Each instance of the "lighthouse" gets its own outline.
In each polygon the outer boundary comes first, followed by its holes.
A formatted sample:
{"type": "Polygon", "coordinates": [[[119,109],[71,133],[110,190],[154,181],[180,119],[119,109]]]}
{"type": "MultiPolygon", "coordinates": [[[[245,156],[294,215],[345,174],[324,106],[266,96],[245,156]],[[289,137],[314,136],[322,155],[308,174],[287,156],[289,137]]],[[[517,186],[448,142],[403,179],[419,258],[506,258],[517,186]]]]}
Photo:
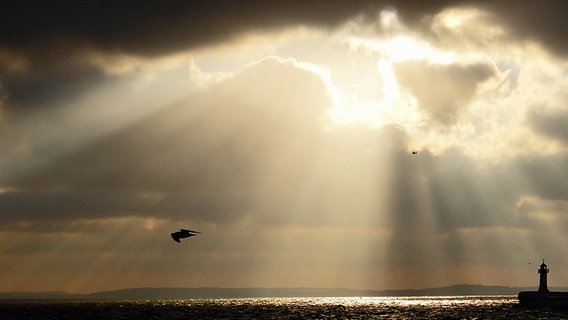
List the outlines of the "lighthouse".
{"type": "Polygon", "coordinates": [[[543,261],[538,270],[540,281],[538,291],[523,291],[519,292],[518,297],[520,305],[534,307],[547,307],[560,308],[564,309],[568,308],[568,292],[549,292],[547,284],[547,275],[549,270],[543,259],[543,261]]]}
{"type": "Polygon", "coordinates": [[[543,258],[543,263],[541,264],[539,269],[538,272],[540,276],[539,286],[538,291],[540,293],[547,293],[549,292],[547,284],[547,274],[549,271],[546,264],[545,265],[544,260],[543,258]]]}

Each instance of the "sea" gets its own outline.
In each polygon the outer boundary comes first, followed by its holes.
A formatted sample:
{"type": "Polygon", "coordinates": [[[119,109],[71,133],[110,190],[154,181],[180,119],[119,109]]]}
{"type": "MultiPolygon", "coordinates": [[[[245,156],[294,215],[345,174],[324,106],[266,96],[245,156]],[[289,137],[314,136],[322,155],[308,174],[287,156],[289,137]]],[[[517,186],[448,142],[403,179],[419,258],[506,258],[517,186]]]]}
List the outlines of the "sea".
{"type": "Polygon", "coordinates": [[[180,319],[508,319],[568,319],[568,310],[561,310],[546,308],[530,308],[518,306],[517,296],[449,296],[447,297],[328,297],[213,299],[105,301],[83,300],[6,300],[0,301],[0,320],[25,319],[44,320],[61,319],[142,319],[161,319],[165,320],[180,319]]]}

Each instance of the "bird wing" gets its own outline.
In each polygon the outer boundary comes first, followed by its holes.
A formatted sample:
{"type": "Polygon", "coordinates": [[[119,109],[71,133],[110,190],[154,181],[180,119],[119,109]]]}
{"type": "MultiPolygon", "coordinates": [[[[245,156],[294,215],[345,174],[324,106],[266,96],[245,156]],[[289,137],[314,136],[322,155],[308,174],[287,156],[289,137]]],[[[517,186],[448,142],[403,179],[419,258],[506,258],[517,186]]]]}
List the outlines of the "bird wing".
{"type": "Polygon", "coordinates": [[[171,236],[173,240],[179,243],[180,243],[180,233],[178,232],[173,232],[175,233],[171,233],[171,236]]]}

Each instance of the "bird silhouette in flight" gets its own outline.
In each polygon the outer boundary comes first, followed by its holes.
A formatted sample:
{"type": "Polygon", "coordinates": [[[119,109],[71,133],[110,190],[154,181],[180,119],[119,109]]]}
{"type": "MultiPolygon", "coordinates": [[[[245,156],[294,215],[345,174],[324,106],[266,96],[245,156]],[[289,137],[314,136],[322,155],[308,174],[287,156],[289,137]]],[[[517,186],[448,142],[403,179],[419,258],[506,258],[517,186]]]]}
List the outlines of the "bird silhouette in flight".
{"type": "Polygon", "coordinates": [[[180,229],[180,231],[175,232],[171,233],[171,236],[173,240],[179,243],[180,243],[180,239],[184,238],[188,238],[200,234],[200,232],[186,229],[180,229]]]}

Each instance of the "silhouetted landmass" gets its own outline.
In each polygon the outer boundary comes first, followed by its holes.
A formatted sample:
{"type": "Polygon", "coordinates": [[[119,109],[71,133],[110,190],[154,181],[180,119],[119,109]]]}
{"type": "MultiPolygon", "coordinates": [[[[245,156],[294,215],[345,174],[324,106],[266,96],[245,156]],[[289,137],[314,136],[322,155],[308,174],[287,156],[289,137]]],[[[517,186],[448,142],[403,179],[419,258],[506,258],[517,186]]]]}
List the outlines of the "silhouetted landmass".
{"type": "Polygon", "coordinates": [[[67,292],[53,291],[47,292],[0,292],[0,300],[12,299],[65,299],[76,296],[78,295],[73,295],[67,292]]]}
{"type": "Polygon", "coordinates": [[[457,285],[444,287],[421,289],[394,290],[378,291],[370,291],[376,293],[372,296],[442,296],[469,295],[515,295],[524,288],[500,286],[469,285],[463,285],[457,285]]]}
{"type": "MultiPolygon", "coordinates": [[[[0,300],[19,299],[64,299],[99,300],[134,300],[157,299],[199,299],[232,298],[279,297],[327,297],[388,296],[444,296],[467,295],[516,295],[521,291],[534,290],[534,288],[526,288],[499,286],[469,285],[456,285],[445,287],[422,289],[392,290],[360,290],[341,288],[213,288],[209,287],[195,288],[136,288],[98,292],[87,294],[74,294],[63,292],[0,292],[0,300]]],[[[566,291],[568,288],[550,288],[556,291],[566,291]]]]}

